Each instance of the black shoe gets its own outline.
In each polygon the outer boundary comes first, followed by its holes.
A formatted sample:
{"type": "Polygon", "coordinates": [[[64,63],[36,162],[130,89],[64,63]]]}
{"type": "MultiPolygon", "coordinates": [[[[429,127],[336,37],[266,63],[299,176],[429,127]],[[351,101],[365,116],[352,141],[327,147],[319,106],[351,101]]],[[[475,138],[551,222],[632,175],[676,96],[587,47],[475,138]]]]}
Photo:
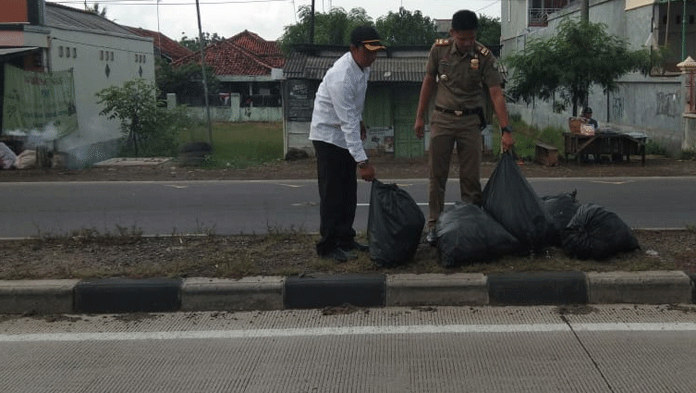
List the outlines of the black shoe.
{"type": "Polygon", "coordinates": [[[357,259],[357,255],[353,253],[340,248],[336,248],[331,252],[327,254],[322,256],[322,258],[329,259],[333,259],[339,262],[345,262],[351,259],[357,259]]]}
{"type": "Polygon", "coordinates": [[[369,252],[369,246],[364,244],[358,243],[357,241],[353,241],[349,246],[345,247],[344,248],[344,249],[349,250],[355,250],[361,252],[369,252]]]}
{"type": "Polygon", "coordinates": [[[437,244],[437,232],[434,226],[428,230],[428,232],[426,236],[426,243],[427,243],[432,246],[436,246],[437,244]]]}

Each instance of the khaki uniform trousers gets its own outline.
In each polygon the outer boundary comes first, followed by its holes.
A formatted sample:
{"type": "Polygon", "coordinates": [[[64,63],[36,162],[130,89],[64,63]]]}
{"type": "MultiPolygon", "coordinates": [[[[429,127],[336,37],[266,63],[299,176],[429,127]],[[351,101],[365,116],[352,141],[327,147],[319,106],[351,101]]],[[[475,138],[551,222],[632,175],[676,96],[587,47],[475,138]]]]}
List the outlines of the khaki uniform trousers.
{"type": "Polygon", "coordinates": [[[434,111],[431,122],[431,136],[429,150],[429,161],[430,165],[429,180],[429,212],[428,227],[434,227],[444,207],[446,185],[448,177],[453,149],[456,147],[459,164],[459,178],[461,198],[463,202],[482,204],[480,176],[481,142],[480,120],[477,115],[458,116],[434,111]]]}

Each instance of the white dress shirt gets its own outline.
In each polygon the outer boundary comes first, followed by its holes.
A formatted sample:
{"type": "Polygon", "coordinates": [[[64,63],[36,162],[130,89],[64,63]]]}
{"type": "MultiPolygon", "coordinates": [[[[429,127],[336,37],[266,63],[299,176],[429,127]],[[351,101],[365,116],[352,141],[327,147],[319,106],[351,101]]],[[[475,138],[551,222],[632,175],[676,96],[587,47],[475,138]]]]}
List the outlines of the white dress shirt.
{"type": "Polygon", "coordinates": [[[333,64],[324,77],[318,89],[314,103],[309,139],[315,141],[322,141],[348,150],[357,163],[363,161],[367,158],[360,136],[360,126],[370,68],[361,69],[352,57],[351,53],[347,52],[333,64]]]}

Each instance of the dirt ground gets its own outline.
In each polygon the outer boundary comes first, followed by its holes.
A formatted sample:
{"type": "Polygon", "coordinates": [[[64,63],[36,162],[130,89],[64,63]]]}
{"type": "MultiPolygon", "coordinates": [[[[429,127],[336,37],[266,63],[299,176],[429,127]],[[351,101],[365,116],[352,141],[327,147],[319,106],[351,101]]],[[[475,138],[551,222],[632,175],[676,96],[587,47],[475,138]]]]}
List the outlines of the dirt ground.
{"type": "MultiPolygon", "coordinates": [[[[0,242],[0,279],[83,278],[106,277],[238,277],[260,275],[304,275],[320,273],[375,272],[387,273],[548,271],[569,270],[596,271],[623,270],[681,270],[696,274],[696,229],[690,227],[680,231],[634,231],[642,249],[602,261],[583,261],[566,257],[561,249],[552,247],[537,255],[504,258],[498,261],[444,269],[438,263],[437,250],[422,243],[412,262],[396,268],[382,268],[374,265],[367,254],[362,254],[359,259],[343,264],[317,258],[313,247],[318,235],[298,232],[227,236],[207,234],[197,237],[171,236],[143,237],[133,229],[104,234],[87,228],[72,234],[50,234],[34,239],[0,242]]],[[[0,171],[0,182],[41,181],[165,181],[190,180],[299,179],[316,177],[316,163],[312,158],[298,161],[278,161],[257,167],[242,169],[206,169],[178,166],[175,161],[155,166],[93,168],[73,171],[45,169],[0,171]]],[[[640,176],[696,176],[696,161],[685,161],[649,156],[644,167],[639,160],[615,163],[565,163],[551,167],[529,162],[519,162],[526,177],[617,177],[640,176]]],[[[379,179],[427,178],[428,169],[426,159],[396,159],[389,157],[371,157],[379,179]]],[[[488,177],[495,167],[495,161],[487,160],[482,165],[482,177],[488,177]]],[[[457,177],[457,169],[453,167],[450,176],[457,177]]],[[[364,232],[359,240],[366,242],[364,232]]]]}

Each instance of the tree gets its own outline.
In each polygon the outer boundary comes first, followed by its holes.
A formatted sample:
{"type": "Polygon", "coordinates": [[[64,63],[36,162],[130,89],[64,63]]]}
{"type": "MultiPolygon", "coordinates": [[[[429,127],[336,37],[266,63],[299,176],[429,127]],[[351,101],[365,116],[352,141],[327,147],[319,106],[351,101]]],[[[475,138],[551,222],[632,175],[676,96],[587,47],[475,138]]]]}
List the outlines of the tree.
{"type": "Polygon", "coordinates": [[[377,18],[376,27],[384,43],[392,45],[429,45],[433,43],[437,37],[437,28],[435,22],[428,17],[423,15],[419,10],[412,13],[401,6],[398,12],[389,12],[387,16],[377,18]]]}
{"type": "MultiPolygon", "coordinates": [[[[182,37],[179,41],[179,44],[195,52],[200,52],[200,39],[198,36],[191,38],[187,37],[182,31],[182,37]]],[[[207,32],[202,33],[203,38],[204,48],[212,44],[225,40],[226,37],[220,36],[216,33],[211,34],[207,32]]]]}
{"type": "Polygon", "coordinates": [[[98,3],[94,3],[92,7],[87,7],[85,11],[93,13],[105,18],[106,16],[107,8],[105,7],[100,9],[99,5],[98,3]]]}
{"type": "MultiPolygon", "coordinates": [[[[165,98],[166,93],[175,93],[180,101],[195,97],[203,97],[204,93],[202,72],[200,64],[196,63],[190,63],[175,67],[163,60],[157,59],[156,85],[160,94],[159,98],[165,98]]],[[[216,97],[220,89],[220,81],[215,77],[213,68],[210,65],[206,65],[206,77],[209,96],[216,97]]]]}
{"type": "Polygon", "coordinates": [[[645,75],[649,73],[653,61],[649,52],[645,49],[634,51],[629,50],[626,42],[615,36],[607,34],[605,24],[577,21],[566,19],[560,23],[556,35],[547,39],[532,39],[523,51],[514,54],[504,61],[513,69],[512,86],[510,92],[515,98],[530,99],[534,97],[545,99],[555,98],[559,94],[561,102],[556,104],[554,109],[559,112],[566,109],[568,104],[572,104],[573,116],[577,116],[578,106],[585,104],[592,84],[597,84],[607,91],[613,91],[617,86],[616,81],[620,76],[633,71],[640,71],[645,75]]]}
{"type": "Polygon", "coordinates": [[[180,113],[169,113],[162,105],[158,105],[155,95],[155,85],[138,78],[124,83],[123,86],[112,86],[95,93],[98,99],[97,103],[104,106],[100,114],[111,119],[118,119],[121,123],[121,128],[124,135],[126,150],[132,148],[136,157],[153,153],[175,154],[177,145],[175,125],[179,125],[182,120],[177,117],[180,113]]]}
{"type": "Polygon", "coordinates": [[[484,15],[480,15],[478,20],[479,22],[479,26],[477,32],[477,41],[478,41],[487,46],[500,45],[501,29],[501,24],[499,18],[490,18],[484,15]]]}
{"type": "MultiPolygon", "coordinates": [[[[315,12],[314,19],[314,44],[325,45],[348,45],[350,41],[350,33],[355,26],[366,24],[372,24],[372,19],[367,15],[365,10],[361,8],[353,8],[348,13],[341,7],[331,8],[330,13],[323,13],[315,12]]],[[[279,40],[281,48],[287,54],[293,45],[310,43],[310,28],[312,17],[311,6],[304,5],[300,7],[298,12],[300,20],[297,24],[285,26],[283,34],[279,40]]]]}

